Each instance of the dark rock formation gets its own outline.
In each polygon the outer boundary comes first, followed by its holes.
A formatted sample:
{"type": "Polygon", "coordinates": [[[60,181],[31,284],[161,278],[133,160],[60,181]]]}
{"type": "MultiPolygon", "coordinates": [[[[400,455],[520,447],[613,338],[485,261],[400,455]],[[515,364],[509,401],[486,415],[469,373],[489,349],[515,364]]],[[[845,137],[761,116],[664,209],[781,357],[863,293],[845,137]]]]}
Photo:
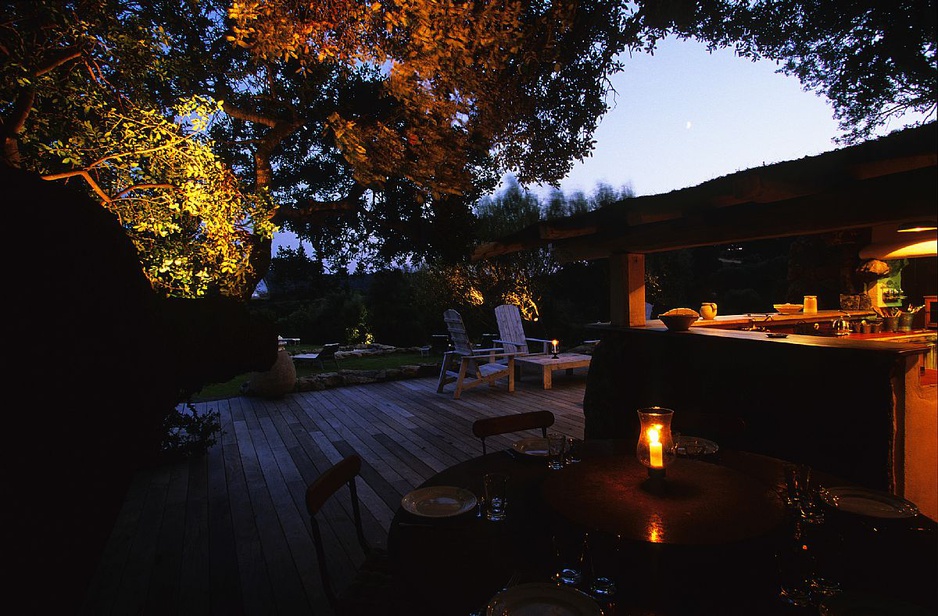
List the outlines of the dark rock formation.
{"type": "Polygon", "coordinates": [[[219,300],[168,301],[156,295],[144,276],[134,248],[113,215],[71,188],[42,180],[36,175],[0,166],[0,196],[5,214],[6,313],[4,334],[8,371],[7,394],[19,402],[6,405],[4,463],[6,529],[15,539],[5,553],[9,582],[27,613],[76,613],[135,471],[158,458],[164,419],[181,400],[207,382],[225,380],[246,371],[266,369],[276,360],[276,332],[252,321],[239,303],[219,300]]]}

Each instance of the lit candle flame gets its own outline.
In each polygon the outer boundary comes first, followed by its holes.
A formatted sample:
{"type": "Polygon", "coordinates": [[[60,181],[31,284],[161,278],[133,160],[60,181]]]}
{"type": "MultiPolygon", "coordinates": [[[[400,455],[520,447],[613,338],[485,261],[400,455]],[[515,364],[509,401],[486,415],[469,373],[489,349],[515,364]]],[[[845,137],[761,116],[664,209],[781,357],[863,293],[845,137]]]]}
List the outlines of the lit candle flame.
{"type": "Polygon", "coordinates": [[[650,466],[654,468],[661,468],[664,466],[663,461],[663,455],[662,444],[660,441],[660,426],[656,425],[649,428],[647,432],[649,443],[650,466]]]}

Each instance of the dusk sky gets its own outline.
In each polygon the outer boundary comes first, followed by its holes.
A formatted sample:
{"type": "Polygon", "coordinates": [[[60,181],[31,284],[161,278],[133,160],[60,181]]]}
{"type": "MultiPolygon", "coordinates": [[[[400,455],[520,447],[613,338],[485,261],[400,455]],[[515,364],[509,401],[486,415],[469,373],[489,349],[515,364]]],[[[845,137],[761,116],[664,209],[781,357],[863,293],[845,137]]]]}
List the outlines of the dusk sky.
{"type": "MultiPolygon", "coordinates": [[[[578,190],[590,195],[601,181],[617,189],[629,185],[637,196],[658,194],[692,186],[745,169],[810,156],[839,148],[832,140],[841,134],[828,101],[814,93],[804,91],[797,79],[778,74],[775,62],[743,60],[727,49],[708,53],[705,46],[695,41],[680,41],[672,38],[662,42],[654,56],[640,53],[625,59],[625,71],[614,76],[613,108],[602,120],[595,135],[596,147],[592,156],[577,164],[560,186],[567,196],[578,190]]],[[[274,241],[273,254],[279,245],[298,246],[293,234],[279,234],[274,241]]],[[[880,131],[883,135],[902,126],[896,123],[880,131]]],[[[545,195],[550,188],[532,186],[538,194],[545,195]]]]}

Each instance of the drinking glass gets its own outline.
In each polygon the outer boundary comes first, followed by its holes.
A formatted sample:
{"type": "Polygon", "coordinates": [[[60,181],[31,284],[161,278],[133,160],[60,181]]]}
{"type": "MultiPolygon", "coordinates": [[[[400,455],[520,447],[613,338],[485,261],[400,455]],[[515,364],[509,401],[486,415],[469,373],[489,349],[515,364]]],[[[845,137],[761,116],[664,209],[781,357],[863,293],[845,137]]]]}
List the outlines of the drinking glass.
{"type": "Polygon", "coordinates": [[[508,475],[504,473],[494,472],[483,475],[483,483],[485,506],[485,518],[491,521],[500,521],[505,519],[507,514],[507,487],[508,475]]]}
{"type": "Polygon", "coordinates": [[[585,540],[586,557],[584,559],[589,578],[589,594],[596,600],[602,604],[607,604],[614,600],[617,590],[615,578],[618,565],[619,549],[621,539],[620,535],[610,536],[600,534],[591,536],[587,532],[585,540]]]}
{"type": "Polygon", "coordinates": [[[548,435],[548,465],[551,470],[559,470],[564,468],[564,459],[567,437],[564,433],[550,432],[548,435]]]}
{"type": "Polygon", "coordinates": [[[570,586],[579,586],[583,580],[584,559],[586,554],[585,534],[571,529],[557,530],[552,536],[555,561],[554,573],[551,578],[556,582],[570,586]]]}
{"type": "Polygon", "coordinates": [[[576,450],[576,445],[581,442],[573,437],[569,436],[565,445],[565,464],[579,463],[582,460],[576,450]]]}

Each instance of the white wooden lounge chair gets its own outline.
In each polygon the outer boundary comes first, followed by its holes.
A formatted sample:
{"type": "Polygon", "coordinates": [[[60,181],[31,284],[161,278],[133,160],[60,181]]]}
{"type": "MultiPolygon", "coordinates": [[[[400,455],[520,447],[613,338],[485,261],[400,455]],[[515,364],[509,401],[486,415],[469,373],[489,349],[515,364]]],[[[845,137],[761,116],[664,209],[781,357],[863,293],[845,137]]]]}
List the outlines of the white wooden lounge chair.
{"type": "Polygon", "coordinates": [[[514,392],[514,353],[506,353],[500,348],[477,349],[471,346],[461,315],[454,309],[444,311],[444,318],[454,349],[444,353],[437,391],[442,392],[445,385],[455,381],[456,385],[453,399],[458,399],[463,391],[482,384],[487,384],[491,387],[495,387],[498,380],[507,379],[509,392],[514,392]]]}
{"type": "Polygon", "coordinates": [[[500,344],[505,352],[510,352],[522,355],[547,353],[551,352],[551,340],[526,337],[519,307],[513,304],[503,304],[494,308],[499,331],[499,338],[493,342],[500,344]]]}

